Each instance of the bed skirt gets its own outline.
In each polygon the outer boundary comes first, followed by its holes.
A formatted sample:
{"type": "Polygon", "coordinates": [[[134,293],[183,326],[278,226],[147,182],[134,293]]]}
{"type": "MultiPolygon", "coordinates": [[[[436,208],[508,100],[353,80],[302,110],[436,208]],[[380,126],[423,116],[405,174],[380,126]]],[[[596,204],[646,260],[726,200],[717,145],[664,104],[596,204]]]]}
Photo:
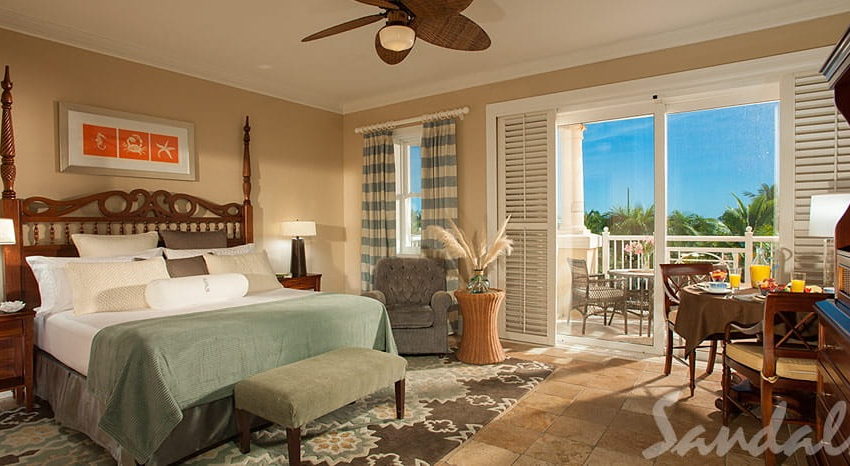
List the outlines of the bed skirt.
{"type": "MultiPolygon", "coordinates": [[[[87,388],[86,378],[63,364],[45,352],[38,350],[36,354],[36,395],[47,402],[53,410],[56,422],[64,426],[84,433],[96,443],[106,449],[120,465],[135,465],[135,459],[125,452],[116,441],[98,427],[98,422],[104,410],[104,406],[87,388]]],[[[164,465],[174,463],[225,441],[235,436],[237,431],[233,417],[233,396],[183,410],[183,418],[146,465],[164,465]]],[[[264,422],[257,419],[256,424],[260,425],[264,422]]]]}

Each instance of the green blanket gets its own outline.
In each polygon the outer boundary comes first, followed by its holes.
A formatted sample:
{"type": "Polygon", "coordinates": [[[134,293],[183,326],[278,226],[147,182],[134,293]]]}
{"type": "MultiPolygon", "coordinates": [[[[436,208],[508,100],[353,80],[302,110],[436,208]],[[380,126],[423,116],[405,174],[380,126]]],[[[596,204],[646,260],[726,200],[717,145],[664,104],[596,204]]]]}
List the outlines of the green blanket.
{"type": "Polygon", "coordinates": [[[397,352],[385,307],[376,300],[351,295],[317,294],[304,297],[220,310],[130,322],[104,328],[95,335],[92,345],[87,383],[90,390],[105,403],[105,411],[98,425],[141,463],[147,461],[182,418],[183,409],[232,395],[233,384],[257,373],[344,347],[365,347],[392,353],[397,352]]]}

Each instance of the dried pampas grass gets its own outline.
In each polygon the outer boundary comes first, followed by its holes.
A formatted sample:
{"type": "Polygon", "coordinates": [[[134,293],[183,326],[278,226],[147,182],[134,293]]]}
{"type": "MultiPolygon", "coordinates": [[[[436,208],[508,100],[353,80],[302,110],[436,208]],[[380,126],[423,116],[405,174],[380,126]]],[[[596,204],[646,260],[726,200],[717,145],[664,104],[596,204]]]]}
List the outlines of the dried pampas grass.
{"type": "Polygon", "coordinates": [[[473,270],[483,270],[500,257],[510,255],[513,249],[513,241],[506,236],[506,229],[510,217],[506,218],[494,239],[488,244],[485,236],[476,231],[471,239],[451,220],[448,229],[433,225],[426,228],[425,235],[441,242],[444,246],[444,252],[449,259],[462,259],[473,270]]]}

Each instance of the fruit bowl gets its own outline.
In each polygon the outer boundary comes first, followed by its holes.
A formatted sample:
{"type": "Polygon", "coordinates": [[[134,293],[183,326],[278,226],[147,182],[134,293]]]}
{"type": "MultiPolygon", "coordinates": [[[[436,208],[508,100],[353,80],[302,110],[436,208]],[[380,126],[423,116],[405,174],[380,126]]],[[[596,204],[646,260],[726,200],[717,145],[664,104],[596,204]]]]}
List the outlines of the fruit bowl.
{"type": "Polygon", "coordinates": [[[720,269],[716,269],[710,272],[710,274],[712,281],[718,282],[725,281],[726,278],[728,274],[729,273],[725,270],[720,269]]]}
{"type": "Polygon", "coordinates": [[[770,293],[778,290],[784,288],[778,284],[775,279],[771,278],[767,278],[769,279],[765,279],[758,283],[758,288],[762,296],[766,296],[770,293]]]}

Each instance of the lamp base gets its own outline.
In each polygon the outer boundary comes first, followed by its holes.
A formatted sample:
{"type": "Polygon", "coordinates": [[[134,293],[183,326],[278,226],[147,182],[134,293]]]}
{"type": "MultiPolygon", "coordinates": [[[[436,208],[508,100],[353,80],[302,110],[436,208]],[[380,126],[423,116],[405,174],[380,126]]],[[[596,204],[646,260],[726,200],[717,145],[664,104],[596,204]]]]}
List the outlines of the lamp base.
{"type": "Polygon", "coordinates": [[[303,238],[296,237],[292,239],[291,254],[291,273],[292,277],[302,277],[307,275],[306,268],[306,258],[303,238]]]}

